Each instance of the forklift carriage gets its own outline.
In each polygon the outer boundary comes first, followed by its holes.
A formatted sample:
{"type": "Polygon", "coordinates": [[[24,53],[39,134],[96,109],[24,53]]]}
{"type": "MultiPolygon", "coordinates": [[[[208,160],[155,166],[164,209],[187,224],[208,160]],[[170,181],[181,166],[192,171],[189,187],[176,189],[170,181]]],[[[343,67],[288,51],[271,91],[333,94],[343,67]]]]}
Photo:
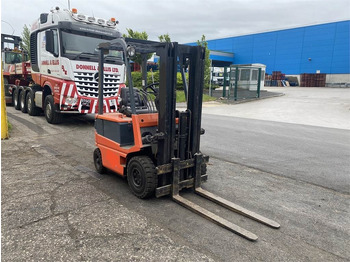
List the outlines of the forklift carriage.
{"type": "Polygon", "coordinates": [[[207,180],[206,167],[209,157],[202,154],[200,150],[200,135],[205,134],[201,126],[205,47],[181,45],[175,42],[169,43],[164,43],[126,38],[120,38],[99,45],[99,110],[95,122],[95,141],[97,147],[94,152],[94,163],[97,171],[102,174],[108,169],[126,178],[133,194],[140,198],[145,198],[153,196],[159,197],[170,194],[174,201],[227,229],[248,239],[253,241],[257,239],[256,235],[214,214],[179,195],[180,190],[186,188],[193,188],[195,193],[229,209],[274,228],[281,227],[278,223],[241,207],[203,189],[201,183],[207,180]],[[122,51],[127,72],[128,88],[120,88],[119,113],[103,113],[103,86],[109,83],[104,83],[104,56],[110,50],[122,51]],[[151,53],[155,53],[160,58],[159,67],[160,72],[159,83],[153,83],[147,86],[147,74],[146,70],[147,56],[151,53]],[[133,87],[130,65],[130,59],[136,53],[142,57],[142,88],[138,89],[133,87]],[[187,109],[181,112],[176,109],[176,79],[178,68],[181,71],[187,103],[187,109]],[[188,84],[185,76],[185,70],[189,71],[188,84]]]}

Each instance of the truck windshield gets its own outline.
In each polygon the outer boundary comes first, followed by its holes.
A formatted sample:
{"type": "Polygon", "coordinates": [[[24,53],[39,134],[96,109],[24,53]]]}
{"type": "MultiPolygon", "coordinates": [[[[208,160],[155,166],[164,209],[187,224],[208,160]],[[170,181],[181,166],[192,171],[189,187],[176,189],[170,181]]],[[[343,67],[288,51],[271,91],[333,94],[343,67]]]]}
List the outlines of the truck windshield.
{"type": "Polygon", "coordinates": [[[13,52],[9,51],[11,52],[5,52],[5,62],[6,64],[10,64],[21,63],[22,61],[22,54],[17,52],[13,52]]]}
{"type": "MultiPolygon", "coordinates": [[[[81,60],[98,61],[98,55],[99,51],[97,48],[100,43],[107,42],[112,39],[107,39],[99,37],[95,37],[90,35],[83,35],[66,32],[62,30],[62,44],[63,56],[67,57],[74,60],[81,60]]],[[[110,51],[110,53],[106,55],[106,62],[111,63],[117,63],[119,64],[123,62],[123,56],[121,52],[117,51],[110,51]]]]}

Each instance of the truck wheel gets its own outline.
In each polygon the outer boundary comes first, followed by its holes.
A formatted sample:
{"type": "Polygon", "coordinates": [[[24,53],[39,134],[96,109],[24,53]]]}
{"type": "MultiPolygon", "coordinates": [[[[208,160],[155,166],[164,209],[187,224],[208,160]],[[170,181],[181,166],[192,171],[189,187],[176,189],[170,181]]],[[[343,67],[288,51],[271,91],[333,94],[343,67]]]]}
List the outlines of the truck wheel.
{"type": "Polygon", "coordinates": [[[156,170],[153,161],[147,156],[136,156],[131,158],[128,164],[127,169],[127,178],[129,186],[131,190],[134,195],[140,198],[145,198],[149,197],[153,195],[157,185],[157,179],[156,170]]]}
{"type": "Polygon", "coordinates": [[[27,111],[29,115],[34,116],[40,115],[41,109],[35,106],[34,97],[34,92],[30,91],[27,94],[26,99],[27,111]]]}
{"type": "Polygon", "coordinates": [[[21,94],[20,92],[20,106],[21,110],[23,113],[27,113],[26,93],[25,90],[22,90],[21,94]]]}
{"type": "Polygon", "coordinates": [[[54,100],[52,95],[48,95],[45,97],[44,106],[44,111],[45,117],[48,123],[53,124],[57,124],[61,122],[62,118],[62,114],[56,111],[57,109],[54,103],[54,100]]]}
{"type": "MultiPolygon", "coordinates": [[[[5,78],[4,76],[3,81],[4,81],[5,95],[8,95],[9,93],[8,89],[9,90],[8,78],[5,78]]],[[[12,101],[10,102],[6,102],[6,105],[11,106],[13,105],[13,93],[12,95],[12,101]]]]}
{"type": "Polygon", "coordinates": [[[16,110],[20,110],[20,106],[18,93],[19,91],[17,87],[13,95],[13,100],[14,106],[16,110]]]}
{"type": "Polygon", "coordinates": [[[106,170],[102,163],[102,157],[101,152],[99,148],[96,148],[94,151],[93,157],[94,161],[94,163],[96,170],[99,174],[103,174],[107,171],[106,170]]]}

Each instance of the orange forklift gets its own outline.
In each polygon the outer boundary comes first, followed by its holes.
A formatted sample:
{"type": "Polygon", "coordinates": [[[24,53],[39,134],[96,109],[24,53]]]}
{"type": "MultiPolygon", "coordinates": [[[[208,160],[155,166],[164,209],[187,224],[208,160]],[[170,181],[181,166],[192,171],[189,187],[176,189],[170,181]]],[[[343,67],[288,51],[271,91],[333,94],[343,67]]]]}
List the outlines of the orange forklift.
{"type": "Polygon", "coordinates": [[[201,188],[201,183],[207,180],[206,167],[209,157],[202,154],[200,150],[200,136],[204,133],[201,124],[205,47],[181,45],[175,42],[171,43],[164,43],[126,38],[119,38],[99,45],[99,109],[95,122],[95,141],[97,147],[94,152],[94,163],[97,171],[102,174],[108,169],[126,178],[133,194],[140,198],[145,198],[153,196],[159,197],[171,194],[172,199],[183,206],[227,229],[252,241],[258,240],[256,235],[226,220],[182,197],[179,193],[183,188],[192,188],[194,192],[222,206],[273,228],[280,228],[278,223],[248,210],[211,193],[201,188]],[[113,113],[103,113],[103,86],[107,84],[104,80],[104,56],[112,50],[122,52],[127,72],[128,87],[120,88],[120,95],[119,112],[113,113]],[[159,56],[159,83],[153,83],[147,86],[147,55],[153,53],[159,56]],[[130,68],[130,61],[136,54],[142,56],[142,72],[143,77],[141,89],[134,88],[130,68]],[[187,103],[187,108],[183,111],[176,110],[176,83],[178,70],[181,71],[187,103]],[[185,76],[185,71],[188,71],[188,82],[185,76]]]}

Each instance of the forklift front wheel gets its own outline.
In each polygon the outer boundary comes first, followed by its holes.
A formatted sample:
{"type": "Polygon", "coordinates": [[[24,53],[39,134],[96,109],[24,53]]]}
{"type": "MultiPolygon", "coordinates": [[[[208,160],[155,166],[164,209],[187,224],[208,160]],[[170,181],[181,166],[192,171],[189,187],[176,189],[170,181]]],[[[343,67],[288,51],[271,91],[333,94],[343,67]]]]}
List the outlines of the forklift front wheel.
{"type": "Polygon", "coordinates": [[[152,160],[147,156],[136,156],[131,158],[128,164],[127,169],[127,178],[129,186],[131,190],[134,195],[140,198],[146,198],[151,196],[154,194],[157,184],[157,178],[155,166],[152,160]]]}
{"type": "Polygon", "coordinates": [[[102,163],[102,156],[101,152],[99,148],[96,148],[94,151],[93,157],[94,161],[94,163],[96,170],[99,174],[102,174],[106,172],[105,168],[102,163]]]}

